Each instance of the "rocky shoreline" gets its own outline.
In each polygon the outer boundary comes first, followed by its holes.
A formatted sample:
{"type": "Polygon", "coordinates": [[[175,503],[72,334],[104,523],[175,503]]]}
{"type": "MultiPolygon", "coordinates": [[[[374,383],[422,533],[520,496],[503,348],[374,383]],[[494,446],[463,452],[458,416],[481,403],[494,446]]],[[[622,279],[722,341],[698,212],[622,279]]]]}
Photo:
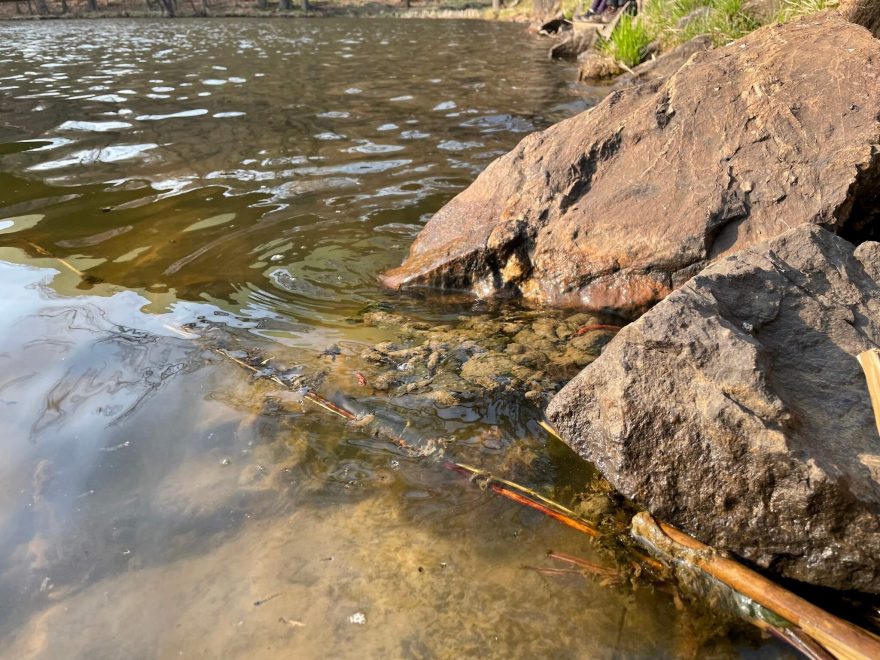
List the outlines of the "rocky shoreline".
{"type": "MultiPolygon", "coordinates": [[[[880,42],[866,29],[829,11],[759,30],[728,46],[690,55],[676,71],[617,91],[593,109],[525,139],[436,214],[418,236],[405,263],[383,277],[392,288],[452,289],[483,298],[521,298],[534,305],[570,309],[566,314],[611,312],[638,320],[607,340],[604,351],[552,399],[546,413],[569,445],[600,469],[623,494],[698,538],[785,577],[836,589],[880,593],[880,444],[857,353],[880,346],[880,96],[880,42]]],[[[530,348],[535,342],[504,339],[492,359],[516,365],[515,344],[530,348]]],[[[553,384],[545,383],[531,398],[539,403],[553,384]]],[[[526,384],[511,365],[511,388],[526,384]]]]}

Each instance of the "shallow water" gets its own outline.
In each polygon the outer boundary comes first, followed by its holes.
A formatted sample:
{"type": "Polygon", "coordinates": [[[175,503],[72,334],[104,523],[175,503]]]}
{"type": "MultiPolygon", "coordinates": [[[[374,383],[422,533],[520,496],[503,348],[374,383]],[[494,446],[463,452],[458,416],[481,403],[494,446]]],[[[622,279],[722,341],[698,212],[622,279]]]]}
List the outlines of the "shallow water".
{"type": "Polygon", "coordinates": [[[497,392],[457,405],[433,405],[362,388],[356,378],[361,350],[375,342],[400,339],[400,329],[363,324],[361,311],[380,308],[451,328],[466,318],[526,318],[516,310],[394,296],[377,288],[375,273],[399,262],[425,219],[525,134],[586,108],[605,92],[571,85],[573,69],[544,59],[545,45],[515,26],[480,22],[326,20],[318,21],[109,21],[0,25],[0,534],[0,654],[9,658],[108,657],[611,657],[776,656],[778,652],[641,582],[609,584],[579,575],[542,573],[550,548],[608,564],[611,555],[585,537],[443,470],[437,456],[418,458],[241,369],[212,350],[207,335],[260,351],[301,374],[322,374],[319,391],[353,412],[372,412],[417,446],[443,437],[446,455],[512,478],[569,502],[593,479],[589,468],[539,428],[539,407],[497,392]]]}

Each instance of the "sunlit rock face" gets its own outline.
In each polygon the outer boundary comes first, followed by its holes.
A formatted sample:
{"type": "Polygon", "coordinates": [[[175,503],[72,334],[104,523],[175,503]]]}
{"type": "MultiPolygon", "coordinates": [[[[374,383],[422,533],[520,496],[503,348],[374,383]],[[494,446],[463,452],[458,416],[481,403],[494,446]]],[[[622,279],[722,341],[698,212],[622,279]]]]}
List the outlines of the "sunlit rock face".
{"type": "Polygon", "coordinates": [[[716,262],[618,334],[599,357],[555,396],[546,414],[567,442],[582,456],[594,462],[613,485],[663,519],[681,527],[713,546],[726,549],[784,576],[834,588],[880,592],[880,443],[866,383],[855,356],[880,344],[880,242],[866,242],[858,247],[818,227],[803,226],[716,262]]]}
{"type": "Polygon", "coordinates": [[[480,296],[519,295],[533,302],[639,315],[713,260],[773,237],[799,224],[817,224],[857,241],[872,237],[880,175],[880,43],[865,29],[830,13],[764,28],[728,46],[696,55],[670,77],[611,94],[595,108],[524,139],[514,150],[491,164],[471,185],[433,216],[416,240],[403,264],[382,277],[391,288],[430,287],[467,290],[480,296]]]}

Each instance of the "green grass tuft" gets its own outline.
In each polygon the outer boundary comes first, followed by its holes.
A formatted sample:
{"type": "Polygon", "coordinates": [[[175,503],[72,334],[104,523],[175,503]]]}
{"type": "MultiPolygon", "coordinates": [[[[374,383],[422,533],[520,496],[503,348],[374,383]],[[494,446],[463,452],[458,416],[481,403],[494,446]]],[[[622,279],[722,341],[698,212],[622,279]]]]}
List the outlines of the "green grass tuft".
{"type": "Polygon", "coordinates": [[[642,12],[638,17],[623,16],[609,38],[598,44],[599,50],[628,67],[634,67],[644,59],[647,45],[656,41],[661,51],[666,51],[699,35],[709,35],[717,47],[740,38],[760,27],[767,22],[784,22],[799,16],[820,11],[837,6],[839,0],[782,0],[778,15],[762,18],[744,9],[745,0],[645,0],[642,12]],[[682,22],[689,15],[689,20],[682,22]]]}
{"type": "Polygon", "coordinates": [[[601,50],[618,61],[629,67],[634,67],[643,60],[646,46],[654,39],[644,23],[627,14],[622,17],[607,41],[602,42],[601,50]]]}

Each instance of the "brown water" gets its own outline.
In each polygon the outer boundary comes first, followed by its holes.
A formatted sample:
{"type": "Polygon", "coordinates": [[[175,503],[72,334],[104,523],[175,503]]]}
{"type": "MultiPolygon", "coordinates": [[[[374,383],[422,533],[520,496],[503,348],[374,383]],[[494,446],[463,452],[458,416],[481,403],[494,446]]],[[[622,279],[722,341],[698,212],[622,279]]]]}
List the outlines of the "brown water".
{"type": "Polygon", "coordinates": [[[573,69],[544,60],[544,44],[518,27],[477,22],[341,21],[102,21],[0,26],[0,654],[8,658],[283,657],[698,657],[777,656],[781,651],[705,618],[642,582],[609,585],[575,575],[549,575],[526,567],[560,567],[545,557],[550,548],[608,564],[609,556],[582,535],[476,487],[439,467],[437,459],[415,457],[261,381],[169,328],[195,323],[200,334],[210,326],[305,373],[323,373],[321,392],[353,410],[373,411],[416,442],[445,437],[445,454],[517,479],[568,502],[589,483],[590,469],[538,427],[539,408],[495,393],[458,406],[431,406],[360,389],[353,373],[361,350],[400,332],[363,325],[358,312],[377,307],[452,327],[467,316],[517,313],[393,296],[376,288],[375,273],[399,262],[425,219],[524,134],[580,111],[604,93],[570,85],[573,69]]]}

